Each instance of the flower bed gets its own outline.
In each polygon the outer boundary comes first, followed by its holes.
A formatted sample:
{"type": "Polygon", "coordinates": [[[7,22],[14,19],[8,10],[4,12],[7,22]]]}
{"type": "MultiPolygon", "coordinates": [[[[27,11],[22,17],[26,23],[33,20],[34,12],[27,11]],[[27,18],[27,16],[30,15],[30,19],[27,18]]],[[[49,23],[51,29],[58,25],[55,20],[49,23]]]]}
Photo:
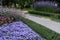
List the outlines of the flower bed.
{"type": "Polygon", "coordinates": [[[1,21],[0,25],[1,24],[4,24],[2,25],[0,27],[0,40],[41,40],[39,39],[44,40],[46,39],[43,38],[35,32],[30,28],[28,27],[30,26],[28,26],[18,19],[20,18],[20,17],[13,15],[8,15],[10,14],[6,15],[8,14],[3,14],[3,16],[0,16],[0,23],[1,21]],[[8,23],[6,24],[3,23],[8,23]],[[19,21],[18,22],[18,20],[19,20],[19,21]]]}
{"type": "Polygon", "coordinates": [[[13,21],[15,19],[13,18],[2,16],[0,16],[0,25],[4,23],[9,23],[13,21]]]}
{"type": "Polygon", "coordinates": [[[24,23],[20,21],[15,21],[17,22],[13,22],[9,24],[5,24],[0,27],[0,40],[44,40],[44,38],[43,38],[36,33],[30,28],[25,24],[24,23]]]}

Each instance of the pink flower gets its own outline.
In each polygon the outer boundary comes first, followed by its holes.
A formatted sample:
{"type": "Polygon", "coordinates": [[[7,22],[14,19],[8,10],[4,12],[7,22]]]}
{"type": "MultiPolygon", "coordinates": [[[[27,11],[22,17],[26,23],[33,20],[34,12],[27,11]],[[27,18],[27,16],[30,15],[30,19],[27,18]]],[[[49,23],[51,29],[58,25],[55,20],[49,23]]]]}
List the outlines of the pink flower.
{"type": "Polygon", "coordinates": [[[0,21],[4,23],[5,22],[12,22],[13,20],[13,18],[8,17],[0,16],[0,21]]]}

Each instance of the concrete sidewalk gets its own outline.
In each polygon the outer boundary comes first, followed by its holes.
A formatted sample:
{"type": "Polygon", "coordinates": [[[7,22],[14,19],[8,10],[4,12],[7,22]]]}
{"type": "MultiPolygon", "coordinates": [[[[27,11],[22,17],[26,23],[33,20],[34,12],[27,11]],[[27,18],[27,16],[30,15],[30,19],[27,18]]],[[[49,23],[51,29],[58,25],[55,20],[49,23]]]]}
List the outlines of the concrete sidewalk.
{"type": "Polygon", "coordinates": [[[25,18],[26,18],[33,21],[46,27],[58,33],[60,33],[60,23],[58,22],[53,21],[49,19],[42,17],[38,17],[27,14],[25,14],[25,18]]]}

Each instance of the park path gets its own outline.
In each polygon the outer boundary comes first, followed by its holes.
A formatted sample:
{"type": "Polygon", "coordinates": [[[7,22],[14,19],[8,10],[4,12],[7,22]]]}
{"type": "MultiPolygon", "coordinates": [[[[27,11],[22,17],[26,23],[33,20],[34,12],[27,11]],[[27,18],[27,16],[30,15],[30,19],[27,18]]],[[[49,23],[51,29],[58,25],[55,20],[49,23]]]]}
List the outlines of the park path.
{"type": "Polygon", "coordinates": [[[44,26],[47,28],[48,28],[60,34],[60,22],[53,21],[50,19],[42,17],[35,16],[28,14],[27,13],[23,11],[25,14],[25,16],[24,17],[35,22],[44,26]]]}
{"type": "Polygon", "coordinates": [[[58,22],[53,21],[49,19],[42,17],[38,17],[27,14],[24,15],[26,15],[25,18],[26,18],[33,21],[46,27],[58,33],[60,33],[60,23],[58,22]]]}
{"type": "Polygon", "coordinates": [[[18,9],[7,9],[11,12],[14,12],[14,14],[17,14],[26,18],[33,21],[46,27],[60,34],[60,23],[58,22],[53,21],[47,18],[34,16],[29,14],[26,14],[27,12],[22,11],[18,9]]]}

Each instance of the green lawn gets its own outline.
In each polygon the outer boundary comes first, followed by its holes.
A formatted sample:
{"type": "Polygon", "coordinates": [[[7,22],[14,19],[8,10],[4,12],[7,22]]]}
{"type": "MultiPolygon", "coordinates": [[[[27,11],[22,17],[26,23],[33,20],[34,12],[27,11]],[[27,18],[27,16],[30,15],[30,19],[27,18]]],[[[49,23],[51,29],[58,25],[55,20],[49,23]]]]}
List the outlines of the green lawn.
{"type": "Polygon", "coordinates": [[[47,28],[42,25],[36,23],[32,21],[22,17],[18,15],[10,14],[2,14],[5,16],[13,17],[17,20],[20,20],[26,24],[32,29],[43,37],[48,40],[60,40],[60,34],[57,33],[47,28]]]}

